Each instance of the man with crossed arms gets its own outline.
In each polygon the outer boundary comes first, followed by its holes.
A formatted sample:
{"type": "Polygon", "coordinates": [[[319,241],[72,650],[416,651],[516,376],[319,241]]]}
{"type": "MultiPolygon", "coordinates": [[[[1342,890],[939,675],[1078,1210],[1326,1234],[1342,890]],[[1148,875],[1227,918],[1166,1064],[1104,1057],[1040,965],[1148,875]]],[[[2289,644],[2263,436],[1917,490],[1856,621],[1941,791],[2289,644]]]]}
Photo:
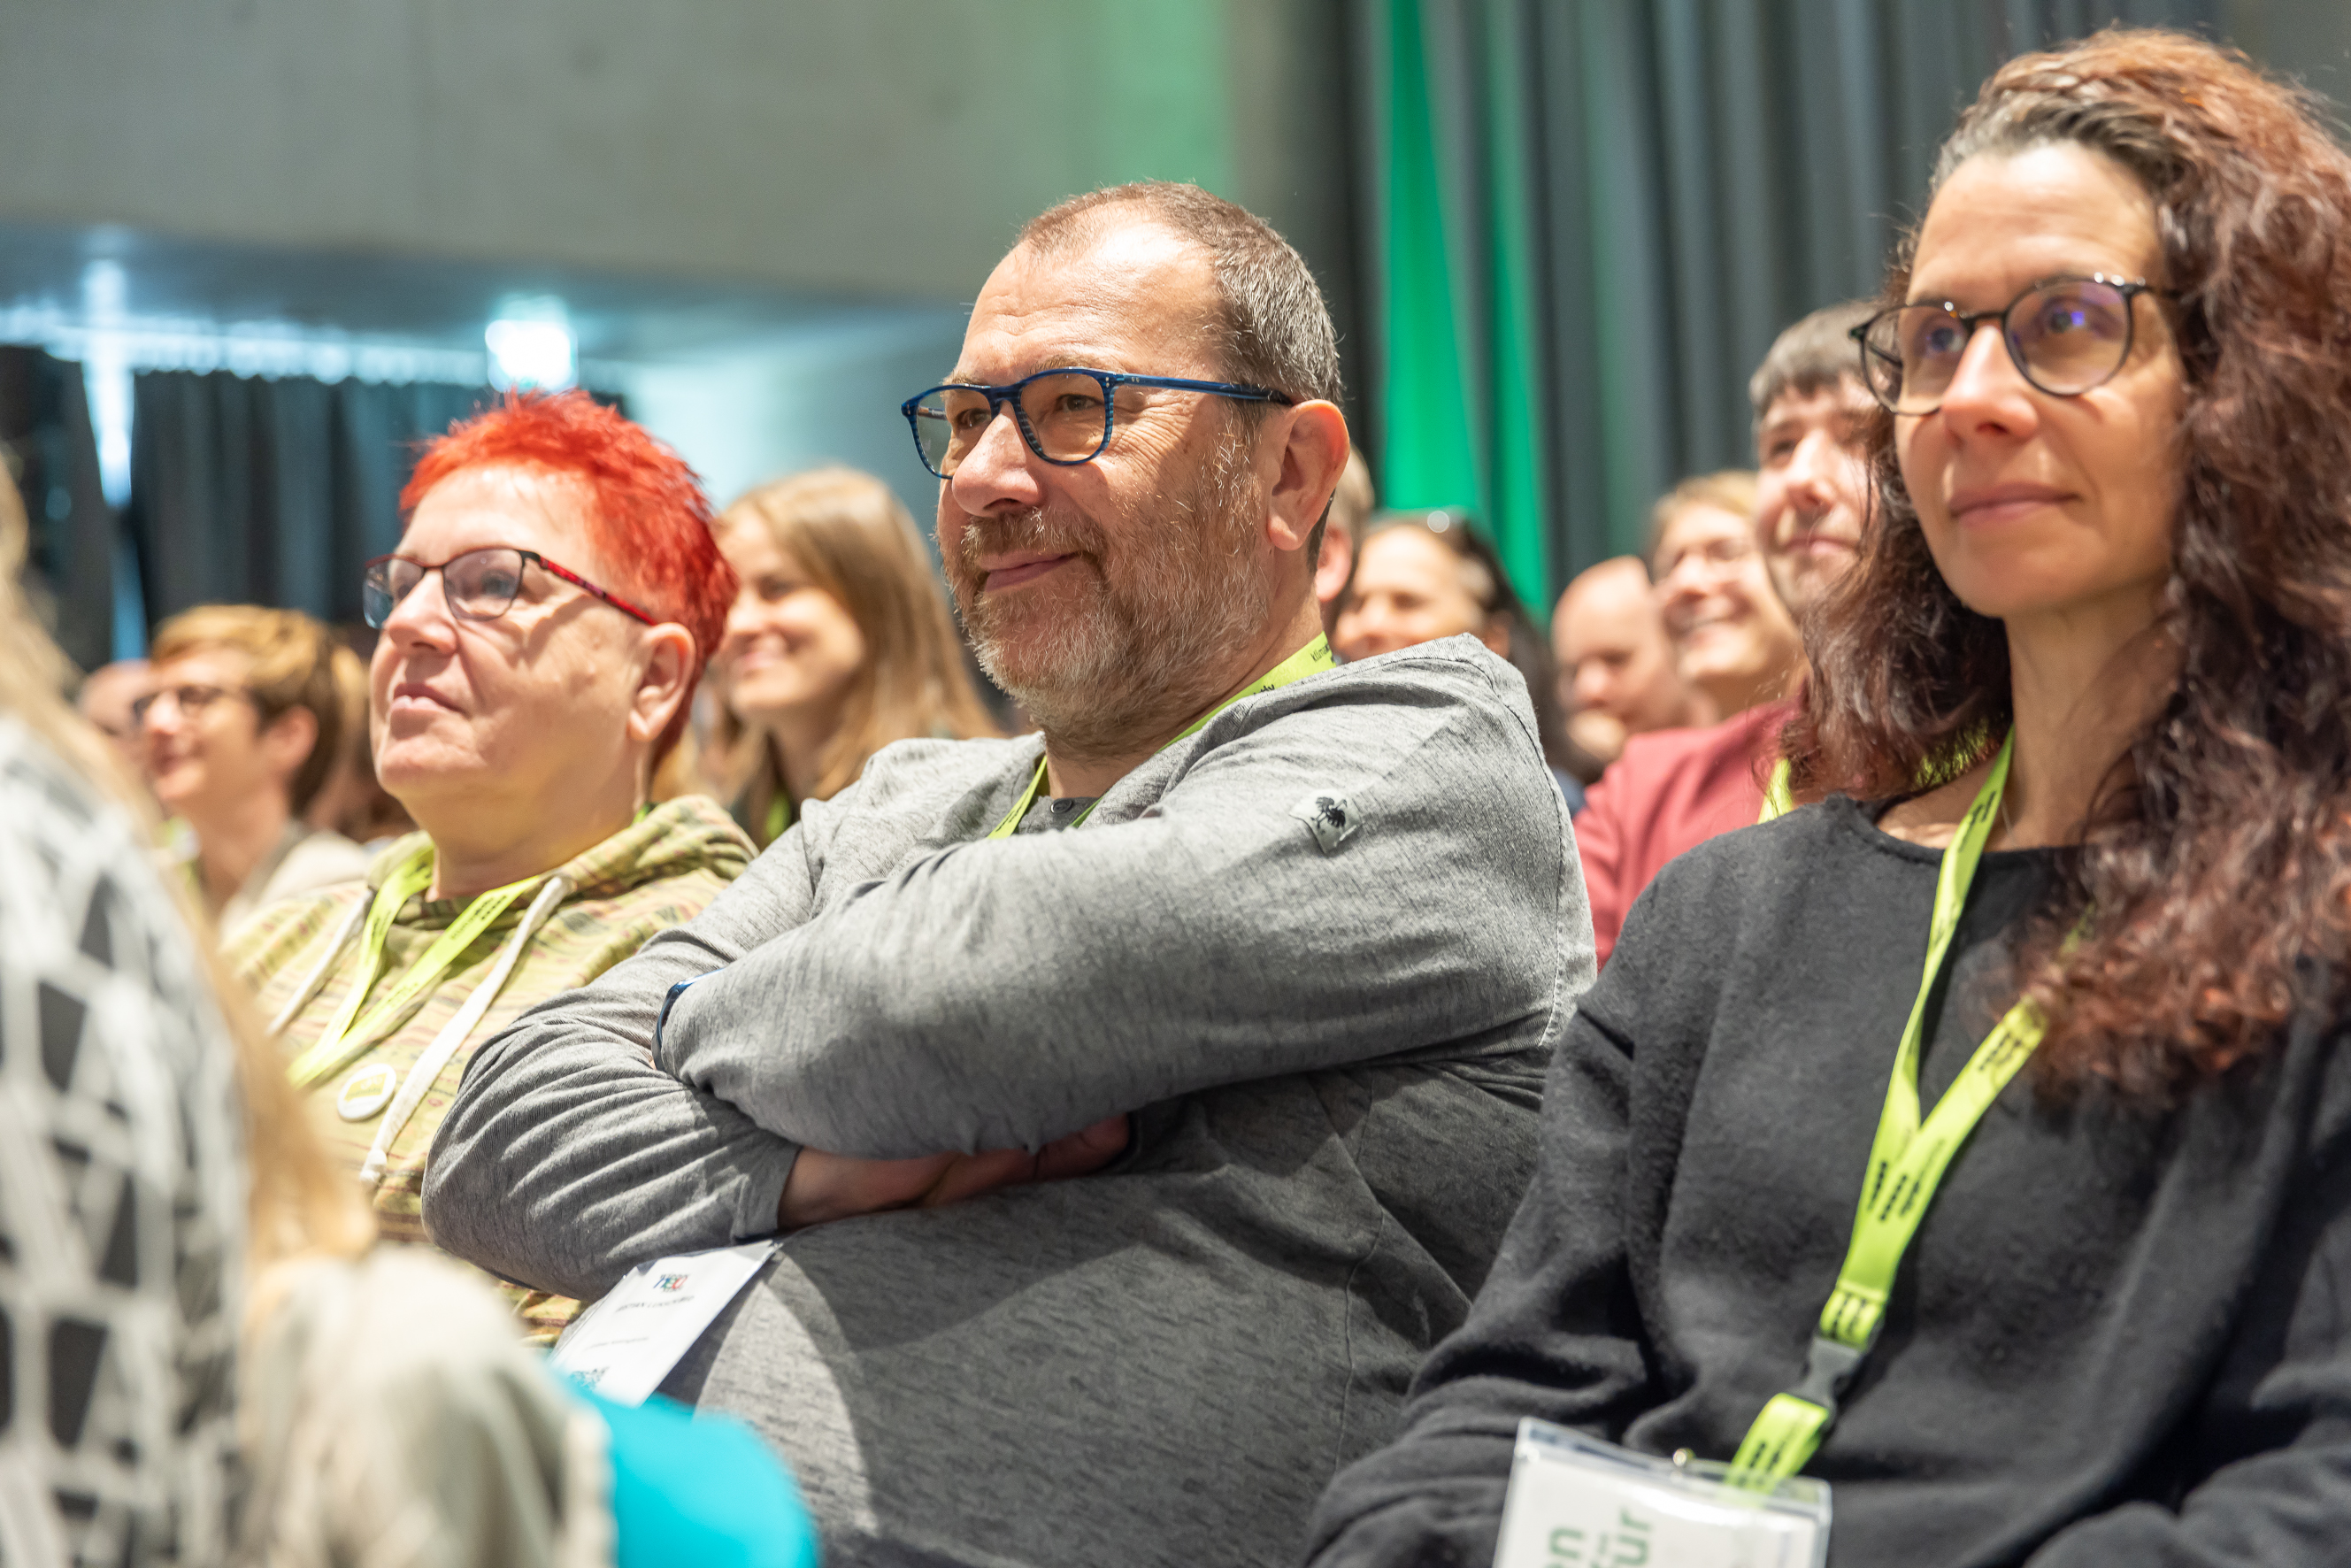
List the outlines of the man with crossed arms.
{"type": "Polygon", "coordinates": [[[584,989],[540,1007],[478,1052],[432,1153],[424,1214],[438,1243],[517,1281],[592,1297],[641,1260],[781,1234],[780,1249],[674,1372],[664,1391],[752,1419],[795,1465],[836,1564],[1256,1564],[1294,1561],[1322,1483],[1386,1437],[1417,1360],[1464,1315],[1527,1177],[1548,1050],[1594,970],[1580,868],[1520,675],[1467,637],[1331,669],[1311,589],[1320,521],[1348,453],[1330,318],[1303,261],[1261,221],[1194,187],[1153,183],[1079,196],[1034,221],[981,291],[951,384],[908,405],[940,486],[937,537],[961,614],[988,670],[1039,721],[1042,739],[899,743],[782,839],[705,912],[584,989]]]}

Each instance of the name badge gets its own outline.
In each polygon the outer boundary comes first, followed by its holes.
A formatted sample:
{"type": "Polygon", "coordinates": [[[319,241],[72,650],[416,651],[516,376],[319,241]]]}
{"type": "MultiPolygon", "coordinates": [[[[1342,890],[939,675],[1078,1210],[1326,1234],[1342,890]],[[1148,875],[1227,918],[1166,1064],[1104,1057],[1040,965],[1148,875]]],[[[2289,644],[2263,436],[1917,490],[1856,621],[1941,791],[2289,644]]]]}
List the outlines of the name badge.
{"type": "Polygon", "coordinates": [[[1829,1488],[1820,1481],[1795,1476],[1765,1491],[1727,1485],[1728,1465],[1708,1461],[1673,1462],[1633,1452],[1530,1417],[1520,1422],[1494,1568],[1825,1568],[1830,1524],[1829,1488]]]}
{"type": "Polygon", "coordinates": [[[550,1365],[605,1398],[625,1406],[639,1406],[653,1393],[725,1307],[736,1298],[774,1251],[773,1239],[729,1248],[665,1258],[633,1268],[610,1292],[585,1309],[562,1333],[549,1356],[550,1365]]]}
{"type": "Polygon", "coordinates": [[[337,1095],[335,1107],[340,1117],[348,1122],[363,1122],[379,1114],[393,1096],[400,1081],[399,1071],[389,1065],[381,1063],[360,1068],[345,1080],[337,1095]]]}

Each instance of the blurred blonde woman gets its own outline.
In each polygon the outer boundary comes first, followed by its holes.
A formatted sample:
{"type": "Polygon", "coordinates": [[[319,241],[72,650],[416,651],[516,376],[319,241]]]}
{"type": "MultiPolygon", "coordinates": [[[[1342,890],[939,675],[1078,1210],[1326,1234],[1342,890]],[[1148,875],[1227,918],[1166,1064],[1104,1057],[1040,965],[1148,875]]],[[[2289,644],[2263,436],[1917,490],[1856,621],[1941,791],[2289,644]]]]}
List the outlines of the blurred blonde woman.
{"type": "Polygon", "coordinates": [[[998,733],[978,697],[933,566],[908,511],[881,481],[846,467],[828,467],[765,484],[737,499],[719,517],[718,543],[742,582],[715,663],[723,703],[714,736],[715,771],[730,795],[737,819],[763,849],[789,828],[800,802],[829,798],[854,781],[872,755],[893,741],[919,737],[967,738],[998,733]]]}

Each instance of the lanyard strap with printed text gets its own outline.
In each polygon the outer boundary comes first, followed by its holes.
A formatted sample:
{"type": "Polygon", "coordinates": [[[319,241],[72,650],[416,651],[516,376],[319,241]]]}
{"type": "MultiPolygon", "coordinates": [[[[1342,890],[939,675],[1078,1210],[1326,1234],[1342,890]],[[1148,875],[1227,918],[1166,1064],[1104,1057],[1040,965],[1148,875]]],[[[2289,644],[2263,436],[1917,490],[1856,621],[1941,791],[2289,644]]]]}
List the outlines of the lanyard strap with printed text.
{"type": "MultiPolygon", "coordinates": [[[[1207,711],[1166,744],[1171,747],[1198,732],[1216,716],[1239,701],[1285,686],[1306,677],[1335,667],[1337,662],[1325,635],[1318,633],[1313,640],[1241,691],[1207,711]]],[[[1010,810],[987,836],[992,840],[1010,837],[1038,798],[1047,779],[1046,759],[1040,755],[1029,782],[1010,810]]],[[[1076,827],[1094,809],[1091,802],[1070,826],[1076,827]]]]}
{"type": "Polygon", "coordinates": [[[2029,999],[2021,999],[2001,1019],[1922,1124],[1919,1111],[1918,1073],[1926,1012],[2004,792],[2012,754],[2012,737],[2002,744],[1955,838],[1941,858],[1921,982],[1897,1049],[1846,1256],[1816,1326],[1803,1377],[1796,1388],[1774,1396],[1753,1422],[1732,1461],[1732,1480],[1765,1490],[1802,1469],[1836,1417],[1838,1401],[1874,1345],[1898,1267],[1949,1164],[2010,1080],[2041,1043],[2046,1023],[2029,999]]]}
{"type": "Polygon", "coordinates": [[[332,1075],[365,1051],[378,1033],[437,981],[460,953],[543,879],[534,876],[485,893],[473,899],[452,925],[438,936],[361,1020],[357,1018],[376,981],[391,927],[402,906],[431,884],[434,859],[429,844],[391,872],[370,908],[351,986],[322,1035],[287,1068],[294,1086],[306,1089],[332,1075]]]}

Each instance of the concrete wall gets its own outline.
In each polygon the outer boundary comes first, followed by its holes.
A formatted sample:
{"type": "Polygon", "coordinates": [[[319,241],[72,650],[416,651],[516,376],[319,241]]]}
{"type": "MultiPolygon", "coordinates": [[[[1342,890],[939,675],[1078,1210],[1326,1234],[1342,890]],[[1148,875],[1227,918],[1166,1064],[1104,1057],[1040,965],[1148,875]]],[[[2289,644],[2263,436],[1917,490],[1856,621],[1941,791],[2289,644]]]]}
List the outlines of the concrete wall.
{"type": "Polygon", "coordinates": [[[1341,0],[6,0],[0,33],[0,219],[134,225],[171,235],[743,280],[861,298],[967,299],[1020,222],[1062,194],[1143,175],[1192,179],[1260,210],[1326,270],[1341,270],[1347,244],[1341,0]]]}
{"type": "Polygon", "coordinates": [[[90,226],[316,253],[329,272],[342,256],[391,256],[758,287],[852,306],[836,327],[770,339],[757,335],[605,368],[639,418],[695,462],[720,503],[761,479],[821,462],[848,462],[883,475],[927,519],[935,496],[894,409],[953,363],[966,304],[1024,220],[1071,193],[1144,176],[1193,180],[1257,210],[1293,240],[1324,279],[1351,358],[1357,345],[1343,0],[0,0],[0,222],[90,226]]]}

